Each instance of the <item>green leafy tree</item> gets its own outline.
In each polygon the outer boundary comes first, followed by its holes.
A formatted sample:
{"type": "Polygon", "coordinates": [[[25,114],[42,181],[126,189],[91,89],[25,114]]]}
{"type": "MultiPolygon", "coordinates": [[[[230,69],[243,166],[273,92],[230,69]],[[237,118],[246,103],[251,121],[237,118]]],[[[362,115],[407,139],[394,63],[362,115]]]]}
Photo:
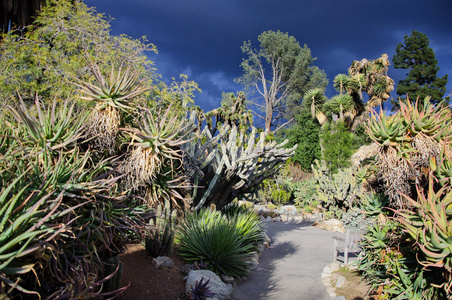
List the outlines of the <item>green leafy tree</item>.
{"type": "Polygon", "coordinates": [[[280,127],[283,119],[291,120],[301,104],[302,99],[306,91],[315,88],[325,89],[328,83],[324,71],[312,65],[316,58],[312,58],[310,49],[305,45],[301,47],[295,38],[287,33],[267,31],[259,35],[260,49],[253,49],[250,41],[244,43],[241,49],[246,56],[241,65],[245,73],[235,81],[243,85],[249,94],[257,92],[258,96],[252,103],[266,113],[262,115],[255,113],[265,120],[265,132],[277,131],[280,127]]]}
{"type": "Polygon", "coordinates": [[[309,108],[302,108],[299,113],[295,116],[296,122],[293,126],[285,130],[286,137],[289,141],[288,146],[291,147],[298,144],[294,155],[291,160],[299,164],[300,168],[307,171],[311,171],[311,164],[313,164],[316,159],[321,160],[320,134],[321,126],[317,120],[311,117],[311,112],[309,108]]]}
{"type": "Polygon", "coordinates": [[[321,141],[323,148],[323,159],[326,163],[327,166],[332,173],[336,173],[338,169],[348,167],[350,164],[350,158],[353,153],[355,147],[354,142],[355,139],[353,133],[351,133],[342,121],[340,121],[333,123],[326,123],[323,128],[321,136],[321,141]]]}
{"type": "MultiPolygon", "coordinates": [[[[446,85],[448,81],[448,75],[441,77],[436,77],[439,70],[433,49],[429,45],[429,41],[428,36],[420,32],[413,31],[411,36],[404,36],[404,43],[399,43],[396,48],[396,53],[393,57],[394,68],[409,70],[407,76],[404,80],[400,80],[397,86],[397,95],[404,99],[408,97],[412,103],[418,98],[423,99],[428,96],[432,104],[437,104],[442,100],[446,90],[446,85]]],[[[393,100],[393,109],[396,110],[400,107],[399,101],[393,100]]],[[[447,97],[446,101],[450,101],[449,97],[447,97]]]]}
{"type": "Polygon", "coordinates": [[[74,82],[78,79],[89,82],[91,75],[89,67],[90,61],[98,65],[103,72],[108,73],[113,65],[119,66],[123,63],[127,66],[133,65],[139,73],[139,77],[147,79],[145,83],[150,83],[154,76],[151,69],[152,63],[145,54],[146,51],[156,51],[155,45],[146,43],[145,39],[140,40],[132,39],[124,35],[118,36],[110,36],[110,25],[102,14],[97,14],[93,9],[78,1],[61,0],[51,5],[45,6],[32,25],[20,36],[13,33],[3,34],[0,46],[0,82],[4,83],[0,86],[0,98],[6,98],[19,92],[25,100],[34,98],[35,94],[47,99],[55,97],[60,98],[65,98],[72,94],[76,88],[74,82]]]}

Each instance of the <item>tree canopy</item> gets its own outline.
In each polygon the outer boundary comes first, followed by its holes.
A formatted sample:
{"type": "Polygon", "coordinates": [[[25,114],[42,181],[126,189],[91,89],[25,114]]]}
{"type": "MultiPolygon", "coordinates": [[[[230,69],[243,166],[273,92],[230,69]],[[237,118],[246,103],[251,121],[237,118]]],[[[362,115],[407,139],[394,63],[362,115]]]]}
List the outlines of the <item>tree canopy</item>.
{"type": "MultiPolygon", "coordinates": [[[[314,103],[315,107],[312,111],[315,115],[322,125],[326,120],[331,118],[331,113],[338,115],[345,121],[346,125],[354,131],[358,126],[366,120],[372,108],[380,105],[389,99],[390,93],[394,88],[394,82],[387,74],[388,68],[390,64],[387,55],[383,54],[381,57],[374,60],[363,59],[359,61],[353,61],[348,71],[348,75],[344,74],[339,74],[335,77],[333,85],[340,94],[333,97],[325,102],[314,103]],[[369,98],[363,97],[365,92],[369,98]]],[[[314,90],[316,95],[319,92],[314,90]]],[[[307,94],[311,95],[312,91],[307,94]]],[[[318,94],[316,97],[320,99],[318,94]]]]}
{"type": "Polygon", "coordinates": [[[181,81],[173,80],[169,86],[159,80],[159,75],[155,73],[154,63],[147,57],[146,52],[158,52],[153,44],[147,42],[146,38],[134,39],[125,35],[113,36],[110,32],[110,24],[103,14],[96,13],[94,9],[88,7],[80,1],[72,0],[53,1],[51,5],[45,5],[33,23],[21,34],[15,30],[2,34],[2,40],[0,44],[0,83],[0,99],[6,99],[20,95],[24,100],[33,99],[37,95],[43,99],[49,100],[53,98],[62,99],[69,97],[79,88],[75,84],[78,80],[87,81],[94,81],[89,65],[96,64],[108,77],[112,66],[127,68],[129,67],[138,73],[143,86],[147,88],[143,96],[148,104],[157,103],[173,103],[173,109],[178,109],[186,113],[185,106],[192,102],[193,92],[198,89],[196,83],[187,80],[186,76],[181,75],[181,81]]]}
{"type": "Polygon", "coordinates": [[[320,136],[321,126],[317,120],[311,117],[311,112],[309,108],[302,108],[295,117],[296,121],[292,127],[285,129],[286,138],[289,140],[288,147],[291,147],[298,144],[294,156],[290,159],[297,163],[304,171],[311,171],[311,164],[313,164],[316,159],[321,160],[321,155],[320,136]]]}
{"type": "Polygon", "coordinates": [[[258,92],[252,103],[266,113],[263,116],[255,112],[259,116],[265,120],[265,130],[269,132],[276,131],[283,122],[282,119],[291,120],[298,110],[304,95],[308,90],[315,88],[325,89],[328,83],[325,72],[312,64],[317,59],[312,57],[310,49],[305,45],[301,47],[295,38],[287,33],[270,31],[266,31],[259,35],[260,49],[253,49],[250,41],[244,43],[241,49],[246,56],[241,64],[245,74],[235,80],[244,86],[250,100],[253,93],[258,92]]]}
{"type": "MultiPolygon", "coordinates": [[[[411,36],[404,36],[404,43],[399,43],[396,48],[396,53],[393,57],[394,68],[409,70],[405,79],[399,81],[396,94],[402,99],[409,98],[413,103],[418,98],[423,99],[429,96],[431,103],[436,104],[443,100],[443,97],[446,91],[446,85],[448,81],[448,75],[441,77],[436,77],[439,70],[433,49],[429,45],[429,40],[426,34],[413,30],[411,36]]],[[[400,106],[399,101],[393,101],[393,107],[396,111],[400,106]]]]}

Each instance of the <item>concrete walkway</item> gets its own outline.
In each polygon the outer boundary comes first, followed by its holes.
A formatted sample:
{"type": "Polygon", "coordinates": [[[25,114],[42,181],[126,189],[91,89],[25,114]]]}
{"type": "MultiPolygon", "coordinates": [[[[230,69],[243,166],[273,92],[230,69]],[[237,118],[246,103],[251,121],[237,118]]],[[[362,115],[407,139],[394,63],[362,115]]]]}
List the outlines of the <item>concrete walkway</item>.
{"type": "Polygon", "coordinates": [[[248,279],[234,288],[232,295],[232,300],[256,300],[260,299],[305,300],[329,300],[326,290],[321,281],[321,276],[323,268],[332,261],[333,251],[333,236],[341,233],[330,232],[313,227],[311,222],[294,223],[276,222],[270,222],[266,224],[266,232],[272,241],[269,249],[265,250],[259,262],[259,268],[249,274],[248,279]]]}

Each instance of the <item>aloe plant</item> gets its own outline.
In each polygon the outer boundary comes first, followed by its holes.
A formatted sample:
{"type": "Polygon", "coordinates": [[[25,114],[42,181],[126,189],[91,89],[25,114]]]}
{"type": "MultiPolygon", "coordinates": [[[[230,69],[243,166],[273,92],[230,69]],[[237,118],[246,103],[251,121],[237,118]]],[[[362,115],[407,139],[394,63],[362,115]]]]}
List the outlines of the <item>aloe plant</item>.
{"type": "Polygon", "coordinates": [[[150,205],[154,207],[168,200],[175,208],[187,208],[184,197],[177,191],[187,186],[182,167],[182,158],[184,154],[180,148],[181,146],[189,141],[188,135],[194,127],[193,122],[188,122],[171,113],[171,106],[166,109],[162,116],[161,111],[153,113],[147,109],[141,112],[141,117],[137,122],[139,128],[123,128],[124,131],[130,134],[131,138],[131,150],[119,167],[119,171],[125,175],[123,182],[125,187],[135,189],[144,188],[147,192],[147,199],[150,205]]]}
{"type": "Polygon", "coordinates": [[[412,178],[418,177],[417,182],[427,182],[427,176],[436,162],[440,162],[438,174],[443,184],[447,181],[448,175],[446,156],[441,156],[441,151],[450,147],[448,142],[452,136],[450,121],[451,112],[443,103],[433,106],[426,97],[423,101],[419,100],[413,105],[408,101],[402,102],[400,111],[388,117],[382,111],[378,116],[373,112],[373,118],[369,121],[367,131],[372,140],[379,145],[377,172],[377,178],[384,182],[386,195],[390,198],[390,205],[398,208],[403,207],[405,198],[401,197],[401,193],[410,196],[413,185],[412,178]]]}
{"type": "Polygon", "coordinates": [[[27,186],[19,188],[18,184],[24,173],[1,191],[0,198],[0,279],[1,284],[0,290],[8,290],[12,291],[16,289],[27,294],[38,294],[34,291],[28,290],[17,283],[20,277],[30,272],[34,272],[38,264],[38,258],[43,254],[45,247],[57,234],[63,230],[58,224],[48,222],[60,214],[58,210],[62,200],[62,194],[53,199],[51,193],[41,196],[37,193],[28,195],[27,191],[27,186]]]}
{"type": "Polygon", "coordinates": [[[23,143],[28,154],[34,151],[34,154],[38,153],[44,149],[47,149],[52,152],[61,149],[69,150],[73,148],[76,142],[82,135],[83,124],[85,120],[85,115],[79,114],[76,118],[73,113],[75,103],[69,107],[68,99],[65,100],[63,104],[59,106],[56,99],[53,101],[52,105],[46,108],[40,103],[36,96],[34,108],[36,110],[37,116],[34,115],[31,110],[25,104],[21,98],[19,98],[20,105],[16,107],[9,106],[9,108],[15,118],[27,133],[24,137],[23,143]]]}
{"type": "Polygon", "coordinates": [[[110,77],[106,79],[96,64],[91,64],[91,70],[97,82],[97,85],[91,83],[79,81],[77,84],[81,89],[81,93],[85,95],[80,97],[81,99],[96,103],[89,120],[87,131],[88,135],[94,138],[94,146],[98,148],[102,151],[106,151],[110,154],[114,154],[118,146],[118,135],[120,126],[123,121],[122,113],[130,113],[136,109],[132,104],[132,99],[140,95],[146,91],[146,88],[139,87],[141,83],[137,83],[139,73],[130,71],[130,67],[124,71],[122,64],[116,73],[115,66],[112,66],[110,77]]]}

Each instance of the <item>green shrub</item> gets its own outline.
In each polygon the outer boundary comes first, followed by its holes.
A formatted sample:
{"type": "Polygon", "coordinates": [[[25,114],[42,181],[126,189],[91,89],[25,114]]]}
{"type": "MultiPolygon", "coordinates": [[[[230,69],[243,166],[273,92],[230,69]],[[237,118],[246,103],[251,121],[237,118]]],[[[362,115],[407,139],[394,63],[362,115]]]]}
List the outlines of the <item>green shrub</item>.
{"type": "Polygon", "coordinates": [[[188,263],[193,263],[201,260],[206,263],[214,272],[239,278],[245,276],[248,272],[246,259],[252,254],[250,254],[261,241],[260,234],[262,231],[258,216],[252,212],[240,212],[234,215],[229,218],[220,212],[207,209],[203,209],[192,213],[187,213],[185,218],[176,234],[176,240],[179,245],[179,255],[188,263]]]}
{"type": "Polygon", "coordinates": [[[309,213],[313,211],[317,207],[318,203],[317,198],[317,189],[316,180],[313,176],[311,178],[301,182],[295,189],[294,194],[295,196],[294,201],[296,206],[302,208],[305,212],[309,213]]]}
{"type": "Polygon", "coordinates": [[[353,231],[364,231],[373,223],[373,219],[366,216],[359,208],[355,207],[353,207],[346,212],[342,214],[342,218],[341,219],[344,225],[345,229],[353,231]]]}

